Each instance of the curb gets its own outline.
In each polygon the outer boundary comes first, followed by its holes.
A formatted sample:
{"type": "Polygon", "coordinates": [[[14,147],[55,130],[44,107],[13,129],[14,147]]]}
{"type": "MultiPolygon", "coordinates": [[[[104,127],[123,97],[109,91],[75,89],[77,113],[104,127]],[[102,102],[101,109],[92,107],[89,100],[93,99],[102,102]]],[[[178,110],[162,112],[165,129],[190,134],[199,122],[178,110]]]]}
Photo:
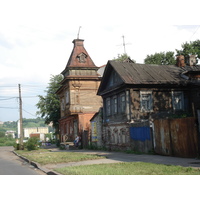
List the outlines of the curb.
{"type": "Polygon", "coordinates": [[[19,157],[31,165],[47,174],[48,175],[62,175],[58,173],[52,170],[53,171],[48,171],[40,166],[40,164],[33,161],[31,161],[28,159],[20,155],[14,151],[12,151],[15,155],[19,157]]]}

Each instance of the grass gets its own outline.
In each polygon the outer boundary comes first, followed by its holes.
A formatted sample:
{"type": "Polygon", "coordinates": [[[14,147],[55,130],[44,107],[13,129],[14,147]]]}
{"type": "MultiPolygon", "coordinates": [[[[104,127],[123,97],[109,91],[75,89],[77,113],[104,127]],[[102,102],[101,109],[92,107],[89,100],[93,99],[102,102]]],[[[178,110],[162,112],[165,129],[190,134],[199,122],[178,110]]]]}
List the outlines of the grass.
{"type": "Polygon", "coordinates": [[[67,175],[200,175],[200,170],[189,167],[174,166],[170,166],[159,164],[148,163],[140,162],[126,162],[128,163],[123,163],[103,164],[95,165],[79,166],[67,167],[63,168],[55,169],[54,170],[62,174],[67,175]]]}
{"type": "Polygon", "coordinates": [[[74,162],[82,161],[87,160],[99,159],[103,157],[101,156],[93,155],[83,154],[85,153],[67,152],[51,152],[47,150],[43,149],[39,149],[41,150],[28,151],[24,150],[19,150],[15,151],[20,155],[23,156],[32,161],[34,161],[42,165],[49,164],[63,163],[74,162]]]}
{"type": "MultiPolygon", "coordinates": [[[[185,167],[170,165],[157,164],[141,162],[124,162],[120,163],[102,164],[78,166],[73,166],[61,168],[53,169],[56,171],[64,175],[200,175],[200,169],[196,169],[189,167],[185,167]]],[[[105,157],[94,155],[86,154],[78,152],[51,152],[46,149],[40,149],[38,150],[30,151],[22,150],[24,151],[18,150],[16,152],[21,155],[32,161],[34,161],[41,164],[41,165],[63,163],[74,162],[104,158],[105,157]]]]}

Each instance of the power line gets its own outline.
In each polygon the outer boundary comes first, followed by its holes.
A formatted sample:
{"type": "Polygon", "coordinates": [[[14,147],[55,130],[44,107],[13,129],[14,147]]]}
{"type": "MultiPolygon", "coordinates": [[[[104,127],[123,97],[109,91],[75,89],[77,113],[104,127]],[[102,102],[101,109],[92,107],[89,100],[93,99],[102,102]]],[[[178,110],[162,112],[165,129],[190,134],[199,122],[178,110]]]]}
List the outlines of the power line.
{"type": "Polygon", "coordinates": [[[2,108],[5,109],[3,108],[10,109],[19,109],[15,107],[0,107],[1,108],[2,108]]]}
{"type": "Polygon", "coordinates": [[[22,108],[23,111],[35,117],[38,115],[35,115],[23,109],[22,108]]]}
{"type": "Polygon", "coordinates": [[[7,100],[16,99],[18,97],[9,97],[11,98],[1,99],[0,100],[0,101],[7,100]]]}
{"type": "Polygon", "coordinates": [[[191,39],[196,33],[200,27],[200,26],[199,24],[196,30],[195,30],[193,34],[190,38],[189,40],[191,40],[191,39]]]}

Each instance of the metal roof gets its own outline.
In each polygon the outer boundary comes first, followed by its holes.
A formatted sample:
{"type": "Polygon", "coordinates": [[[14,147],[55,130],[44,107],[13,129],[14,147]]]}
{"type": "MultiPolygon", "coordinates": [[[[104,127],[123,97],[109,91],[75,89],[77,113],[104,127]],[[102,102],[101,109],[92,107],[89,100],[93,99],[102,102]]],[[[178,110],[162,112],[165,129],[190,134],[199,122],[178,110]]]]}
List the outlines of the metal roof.
{"type": "Polygon", "coordinates": [[[160,65],[142,64],[114,61],[108,61],[102,79],[98,92],[98,94],[99,94],[108,89],[109,87],[106,86],[112,70],[115,70],[119,76],[125,84],[140,85],[184,85],[191,81],[186,79],[181,75],[186,73],[187,72],[195,71],[195,72],[199,71],[200,73],[200,66],[196,66],[192,67],[188,66],[184,67],[179,67],[175,65],[160,65]]]}
{"type": "Polygon", "coordinates": [[[118,62],[114,61],[109,61],[110,64],[123,80],[125,84],[180,84],[186,81],[179,75],[182,73],[186,71],[200,71],[200,67],[190,67],[188,66],[184,68],[178,67],[174,65],[158,65],[142,64],[118,62]]]}

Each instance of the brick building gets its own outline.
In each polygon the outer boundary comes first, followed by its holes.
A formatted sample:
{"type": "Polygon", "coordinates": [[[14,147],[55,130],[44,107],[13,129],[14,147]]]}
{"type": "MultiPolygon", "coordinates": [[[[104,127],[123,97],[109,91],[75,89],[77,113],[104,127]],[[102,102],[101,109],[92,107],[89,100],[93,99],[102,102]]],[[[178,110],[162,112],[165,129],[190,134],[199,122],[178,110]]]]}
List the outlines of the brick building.
{"type": "Polygon", "coordinates": [[[61,119],[59,120],[60,136],[60,141],[62,142],[69,141],[73,141],[76,135],[81,135],[85,143],[87,143],[88,133],[90,126],[90,120],[97,111],[98,111],[102,104],[102,98],[96,95],[98,89],[100,84],[101,78],[97,71],[100,68],[95,65],[90,56],[84,47],[84,40],[80,39],[74,39],[73,42],[74,46],[71,54],[65,69],[61,73],[64,77],[63,81],[61,82],[61,86],[56,93],[60,96],[61,110],[61,119]]]}

